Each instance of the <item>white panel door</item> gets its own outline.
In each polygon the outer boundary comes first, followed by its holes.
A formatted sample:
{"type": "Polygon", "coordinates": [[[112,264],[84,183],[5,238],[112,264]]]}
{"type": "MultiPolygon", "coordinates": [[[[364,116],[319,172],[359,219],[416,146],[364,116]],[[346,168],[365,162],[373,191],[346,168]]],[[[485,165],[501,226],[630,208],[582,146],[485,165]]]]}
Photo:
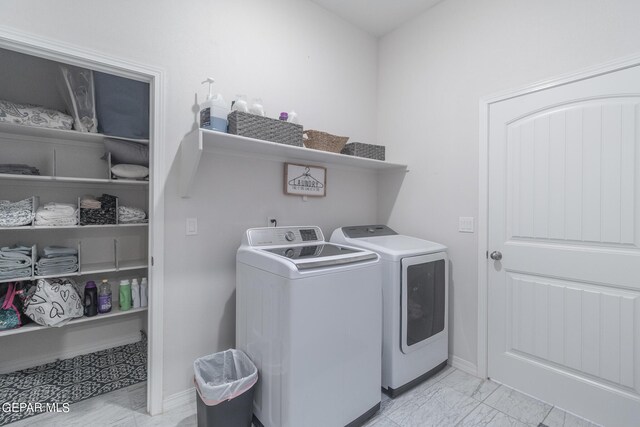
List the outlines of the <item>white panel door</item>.
{"type": "Polygon", "coordinates": [[[489,252],[501,252],[502,260],[489,260],[489,377],[526,393],[607,426],[640,426],[640,67],[627,69],[516,97],[492,104],[489,118],[489,252]]]}

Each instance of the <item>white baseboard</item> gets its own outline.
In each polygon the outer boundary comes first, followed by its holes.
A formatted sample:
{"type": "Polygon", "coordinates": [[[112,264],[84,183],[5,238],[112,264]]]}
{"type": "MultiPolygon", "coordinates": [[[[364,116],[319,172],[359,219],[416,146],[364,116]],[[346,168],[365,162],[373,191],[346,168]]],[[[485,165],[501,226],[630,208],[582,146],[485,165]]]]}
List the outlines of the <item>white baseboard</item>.
{"type": "Polygon", "coordinates": [[[21,357],[13,360],[3,360],[0,364],[0,374],[8,373],[46,364],[62,359],[66,359],[81,355],[129,344],[140,341],[140,332],[135,330],[135,333],[124,336],[119,336],[111,340],[103,341],[99,344],[90,344],[82,346],[76,345],[70,350],[64,350],[43,355],[39,354],[32,357],[26,354],[21,355],[21,357]]]}
{"type": "Polygon", "coordinates": [[[454,367],[474,376],[478,376],[478,372],[477,365],[473,364],[473,363],[454,355],[450,354],[449,357],[449,364],[454,367]]]}
{"type": "Polygon", "coordinates": [[[174,394],[169,396],[163,400],[163,412],[167,412],[173,409],[189,404],[195,400],[195,386],[188,389],[174,394]]]}

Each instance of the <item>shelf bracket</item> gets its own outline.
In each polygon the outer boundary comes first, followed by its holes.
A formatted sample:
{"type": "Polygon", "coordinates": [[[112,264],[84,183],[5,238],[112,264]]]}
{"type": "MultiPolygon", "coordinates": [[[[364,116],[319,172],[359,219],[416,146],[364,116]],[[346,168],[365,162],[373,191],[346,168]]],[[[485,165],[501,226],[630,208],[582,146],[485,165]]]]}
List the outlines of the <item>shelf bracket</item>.
{"type": "Polygon", "coordinates": [[[203,139],[201,129],[196,129],[185,135],[185,136],[181,143],[181,156],[179,173],[180,177],[179,188],[180,186],[180,196],[184,198],[189,197],[189,193],[193,186],[193,185],[203,150],[203,139]]]}

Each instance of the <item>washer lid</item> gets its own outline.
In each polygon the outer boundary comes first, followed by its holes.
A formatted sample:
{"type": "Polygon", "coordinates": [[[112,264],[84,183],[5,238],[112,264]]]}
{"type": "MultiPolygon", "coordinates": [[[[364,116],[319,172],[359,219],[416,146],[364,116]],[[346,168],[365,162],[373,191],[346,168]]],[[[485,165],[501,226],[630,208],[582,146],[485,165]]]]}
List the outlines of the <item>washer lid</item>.
{"type": "Polygon", "coordinates": [[[314,245],[308,245],[283,246],[259,250],[267,252],[292,260],[298,270],[328,267],[349,264],[377,258],[376,254],[367,251],[331,244],[318,244],[314,245]]]}

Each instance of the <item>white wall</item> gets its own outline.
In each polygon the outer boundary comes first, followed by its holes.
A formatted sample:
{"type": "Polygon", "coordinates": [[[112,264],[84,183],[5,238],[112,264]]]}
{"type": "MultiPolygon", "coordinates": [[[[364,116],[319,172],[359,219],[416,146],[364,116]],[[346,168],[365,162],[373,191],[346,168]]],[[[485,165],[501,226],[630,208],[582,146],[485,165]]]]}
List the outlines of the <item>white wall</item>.
{"type": "Polygon", "coordinates": [[[202,97],[206,92],[200,82],[211,75],[219,82],[216,87],[229,102],[238,93],[262,97],[268,114],[273,117],[281,111],[296,110],[305,128],[325,130],[361,141],[375,141],[376,89],[376,40],[308,1],[293,0],[141,1],[60,1],[8,0],[3,3],[0,25],[162,68],[167,72],[165,143],[167,164],[171,167],[166,188],[165,361],[164,398],[191,387],[192,361],[199,356],[234,346],[235,300],[235,251],[245,228],[265,225],[267,215],[275,215],[281,224],[318,224],[326,233],[344,224],[375,221],[377,197],[375,176],[336,168],[328,171],[328,198],[307,201],[282,195],[282,164],[249,158],[207,155],[201,163],[192,199],[178,198],[176,156],[181,138],[195,125],[195,91],[202,97]],[[199,235],[186,237],[184,233],[186,216],[199,218],[199,235]],[[346,99],[351,108],[342,108],[346,99]]]}
{"type": "Polygon", "coordinates": [[[446,0],[379,41],[378,142],[387,146],[388,160],[408,161],[410,169],[390,214],[381,211],[381,221],[388,217],[389,225],[397,230],[441,242],[449,246],[452,263],[450,350],[454,355],[475,365],[477,360],[477,235],[457,233],[458,216],[478,216],[478,98],[503,90],[512,89],[619,57],[640,52],[640,2],[633,0],[602,1],[598,0],[529,1],[519,0],[446,0]]]}

